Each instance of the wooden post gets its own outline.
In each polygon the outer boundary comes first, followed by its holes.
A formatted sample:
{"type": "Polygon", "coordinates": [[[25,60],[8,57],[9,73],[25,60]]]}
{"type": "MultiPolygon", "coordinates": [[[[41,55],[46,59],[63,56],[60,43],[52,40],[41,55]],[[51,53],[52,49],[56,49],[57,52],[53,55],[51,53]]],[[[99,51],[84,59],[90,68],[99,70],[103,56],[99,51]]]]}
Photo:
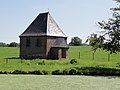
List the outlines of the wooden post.
{"type": "Polygon", "coordinates": [[[79,60],[80,58],[80,50],[79,52],[79,60]]]}
{"type": "Polygon", "coordinates": [[[95,57],[94,56],[94,51],[93,54],[93,61],[95,57]]]}
{"type": "Polygon", "coordinates": [[[8,59],[6,59],[6,65],[8,63],[8,59]]]}
{"type": "Polygon", "coordinates": [[[110,53],[108,53],[108,63],[110,60],[110,53]]]}

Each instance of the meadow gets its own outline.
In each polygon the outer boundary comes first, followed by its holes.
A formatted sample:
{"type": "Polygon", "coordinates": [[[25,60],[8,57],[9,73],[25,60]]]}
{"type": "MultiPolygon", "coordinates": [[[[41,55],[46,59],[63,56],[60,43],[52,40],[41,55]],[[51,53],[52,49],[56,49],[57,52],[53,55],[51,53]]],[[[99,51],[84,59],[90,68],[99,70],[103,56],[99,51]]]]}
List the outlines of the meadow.
{"type": "Polygon", "coordinates": [[[116,71],[120,76],[120,59],[119,61],[120,54],[114,54],[110,55],[110,59],[108,62],[108,52],[102,51],[103,50],[99,50],[95,53],[95,57],[93,61],[93,52],[89,46],[81,46],[77,47],[71,46],[69,49],[69,59],[67,60],[49,60],[41,59],[27,60],[23,60],[19,59],[19,48],[15,48],[1,47],[0,50],[0,90],[97,90],[95,89],[104,90],[120,90],[120,78],[115,76],[109,76],[110,74],[113,75],[116,71]],[[92,74],[97,73],[98,75],[102,73],[103,75],[101,76],[82,76],[85,75],[89,75],[90,73],[92,74]],[[75,59],[78,63],[72,64],[70,63],[71,59],[75,59]],[[81,72],[77,73],[76,72],[77,69],[80,69],[81,72]],[[106,77],[102,77],[104,76],[105,73],[109,75],[106,77]],[[44,75],[39,75],[37,74],[41,74],[44,73],[44,75]],[[79,54],[80,51],[80,56],[79,54]]]}
{"type": "MultiPolygon", "coordinates": [[[[52,74],[53,71],[53,74],[56,74],[56,72],[59,74],[61,74],[60,71],[65,71],[64,75],[65,74],[71,69],[77,68],[78,69],[85,67],[90,67],[90,69],[86,68],[89,70],[91,70],[91,67],[94,67],[98,69],[100,68],[98,67],[107,68],[109,71],[109,68],[114,69],[120,70],[120,63],[119,56],[120,58],[120,53],[116,54],[112,54],[110,55],[110,59],[108,62],[108,52],[103,51],[101,50],[97,50],[95,54],[94,61],[93,58],[93,52],[90,46],[70,46],[69,51],[69,56],[68,60],[51,60],[39,59],[27,60],[23,60],[19,59],[19,48],[1,47],[0,50],[0,73],[19,73],[19,71],[24,71],[27,73],[36,73],[52,74]],[[69,62],[73,59],[74,59],[78,62],[74,64],[72,64],[69,62]],[[33,72],[34,71],[36,72],[33,72]],[[43,72],[40,72],[41,71],[43,72]]],[[[104,70],[108,71],[106,69],[104,70]]],[[[74,73],[74,70],[73,71],[74,73]]]]}

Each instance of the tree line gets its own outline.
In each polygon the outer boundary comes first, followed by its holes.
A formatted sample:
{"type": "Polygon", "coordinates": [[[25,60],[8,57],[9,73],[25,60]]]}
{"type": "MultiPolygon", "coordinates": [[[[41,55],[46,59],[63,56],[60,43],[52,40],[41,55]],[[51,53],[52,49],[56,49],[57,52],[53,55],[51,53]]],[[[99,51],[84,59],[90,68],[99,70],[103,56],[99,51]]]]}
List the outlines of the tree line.
{"type": "Polygon", "coordinates": [[[8,44],[9,43],[0,42],[0,47],[19,47],[21,45],[19,43],[13,42],[12,42],[8,44]]]}

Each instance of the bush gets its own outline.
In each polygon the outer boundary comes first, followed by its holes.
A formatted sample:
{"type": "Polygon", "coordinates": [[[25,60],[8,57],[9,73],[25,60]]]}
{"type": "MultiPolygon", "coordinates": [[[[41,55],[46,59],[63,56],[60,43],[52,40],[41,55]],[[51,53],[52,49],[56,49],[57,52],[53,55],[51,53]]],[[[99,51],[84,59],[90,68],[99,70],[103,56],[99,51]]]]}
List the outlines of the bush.
{"type": "Polygon", "coordinates": [[[99,67],[84,67],[80,68],[77,68],[78,72],[77,70],[77,74],[82,75],[92,75],[105,76],[119,76],[120,74],[120,70],[118,69],[107,68],[99,67]]]}
{"type": "Polygon", "coordinates": [[[80,67],[82,68],[76,67],[72,67],[74,68],[68,69],[62,70],[62,71],[58,69],[59,70],[51,71],[52,72],[48,71],[44,71],[46,70],[40,71],[41,70],[28,71],[28,72],[20,70],[16,70],[8,72],[9,71],[0,71],[0,74],[28,74],[43,75],[50,75],[48,74],[57,75],[85,75],[100,76],[120,76],[120,69],[107,68],[101,67],[80,67]]]}
{"type": "Polygon", "coordinates": [[[77,60],[73,59],[70,61],[70,64],[77,64],[77,60]]]}
{"type": "Polygon", "coordinates": [[[12,72],[10,73],[12,74],[27,74],[27,72],[20,70],[16,70],[12,72]]]}
{"type": "Polygon", "coordinates": [[[43,74],[40,70],[36,70],[34,71],[29,71],[29,74],[41,75],[43,75],[43,74]]]}
{"type": "Polygon", "coordinates": [[[116,67],[120,67],[120,62],[117,62],[119,63],[115,63],[117,64],[116,67]]]}
{"type": "Polygon", "coordinates": [[[63,75],[69,75],[69,71],[70,70],[67,69],[63,70],[63,75]]]}
{"type": "Polygon", "coordinates": [[[0,71],[0,74],[9,74],[11,72],[4,71],[0,71]]]}
{"type": "Polygon", "coordinates": [[[69,75],[76,75],[77,73],[76,69],[72,69],[69,71],[69,75]]]}
{"type": "Polygon", "coordinates": [[[54,70],[56,71],[52,71],[52,75],[62,75],[62,72],[59,70],[54,70]]]}
{"type": "Polygon", "coordinates": [[[42,74],[44,75],[48,75],[50,73],[48,71],[44,71],[43,69],[42,74]]]}

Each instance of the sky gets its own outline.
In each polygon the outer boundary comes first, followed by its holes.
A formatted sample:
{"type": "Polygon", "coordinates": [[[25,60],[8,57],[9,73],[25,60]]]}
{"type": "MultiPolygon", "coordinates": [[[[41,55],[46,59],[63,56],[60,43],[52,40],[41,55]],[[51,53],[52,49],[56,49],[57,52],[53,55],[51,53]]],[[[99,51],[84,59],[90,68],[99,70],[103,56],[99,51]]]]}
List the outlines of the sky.
{"type": "Polygon", "coordinates": [[[18,42],[19,44],[19,36],[30,24],[38,15],[40,13],[47,12],[48,10],[56,22],[62,30],[68,37],[68,42],[70,42],[71,38],[77,36],[82,39],[83,44],[87,38],[90,34],[95,33],[98,31],[100,31],[99,27],[97,26],[97,22],[104,20],[108,20],[112,15],[113,11],[110,10],[110,8],[117,6],[117,3],[115,1],[111,0],[0,0],[0,42],[10,43],[11,42],[18,42]]]}

